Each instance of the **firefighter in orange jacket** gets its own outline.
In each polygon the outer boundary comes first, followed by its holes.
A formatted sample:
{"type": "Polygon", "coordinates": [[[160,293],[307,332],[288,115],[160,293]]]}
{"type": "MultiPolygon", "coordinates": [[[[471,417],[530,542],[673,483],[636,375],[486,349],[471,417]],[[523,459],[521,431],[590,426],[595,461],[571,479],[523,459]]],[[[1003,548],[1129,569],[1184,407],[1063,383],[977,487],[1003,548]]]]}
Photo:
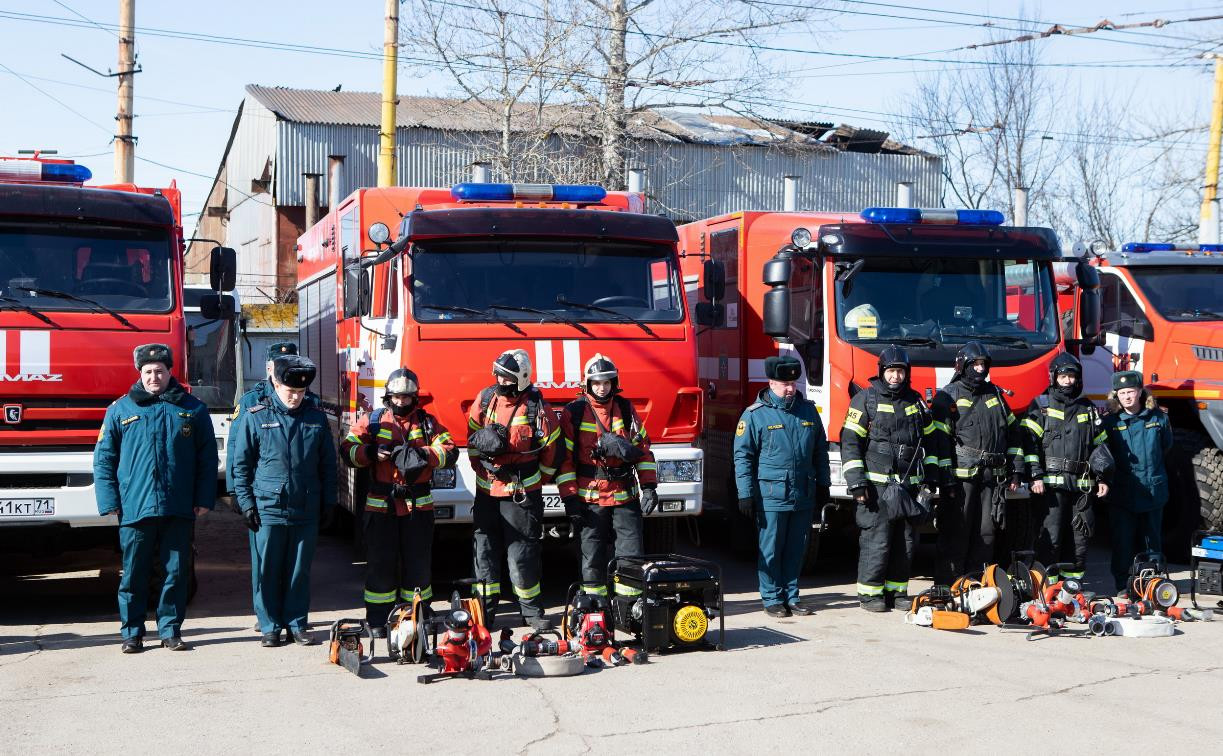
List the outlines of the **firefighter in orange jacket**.
{"type": "Polygon", "coordinates": [[[426,602],[432,598],[431,567],[434,515],[430,483],[433,469],[453,465],[458,455],[448,430],[420,406],[418,377],[410,369],[393,370],[386,382],[383,407],[359,417],[341,444],[341,456],[351,467],[372,469],[362,522],[367,557],[364,597],[367,620],[376,636],[382,637],[390,609],[399,601],[411,601],[416,589],[426,602]]]}
{"type": "Polygon", "coordinates": [[[643,552],[643,515],[650,515],[658,505],[656,466],[646,431],[630,402],[620,394],[617,368],[609,358],[597,353],[584,367],[584,396],[568,404],[559,419],[566,452],[556,480],[568,516],[580,533],[582,558],[582,583],[587,593],[606,595],[607,551],[614,537],[615,557],[640,556],[643,552]]]}
{"type": "Polygon", "coordinates": [[[496,383],[480,392],[470,407],[468,421],[468,451],[477,486],[473,509],[476,580],[475,590],[484,598],[487,616],[492,617],[500,594],[500,566],[503,556],[507,557],[512,586],[524,620],[537,630],[551,627],[544,617],[540,583],[543,513],[542,485],[552,481],[557,471],[560,431],[551,408],[531,381],[531,362],[523,349],[506,350],[492,363],[496,383]]]}

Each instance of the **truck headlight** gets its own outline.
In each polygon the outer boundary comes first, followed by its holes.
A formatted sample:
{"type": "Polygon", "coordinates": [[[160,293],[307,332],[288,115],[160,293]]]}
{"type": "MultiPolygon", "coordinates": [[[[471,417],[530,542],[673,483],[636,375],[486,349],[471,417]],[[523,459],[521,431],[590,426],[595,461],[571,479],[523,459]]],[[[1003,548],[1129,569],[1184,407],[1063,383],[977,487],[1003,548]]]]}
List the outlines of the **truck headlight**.
{"type": "Polygon", "coordinates": [[[701,467],[700,462],[693,460],[658,461],[657,472],[659,483],[694,482],[701,480],[701,467]]]}
{"type": "Polygon", "coordinates": [[[832,486],[843,486],[847,484],[842,473],[842,467],[840,459],[830,459],[830,476],[832,486]]]}
{"type": "Polygon", "coordinates": [[[448,469],[435,469],[432,475],[431,486],[436,489],[454,489],[456,486],[456,472],[454,468],[448,469]]]}

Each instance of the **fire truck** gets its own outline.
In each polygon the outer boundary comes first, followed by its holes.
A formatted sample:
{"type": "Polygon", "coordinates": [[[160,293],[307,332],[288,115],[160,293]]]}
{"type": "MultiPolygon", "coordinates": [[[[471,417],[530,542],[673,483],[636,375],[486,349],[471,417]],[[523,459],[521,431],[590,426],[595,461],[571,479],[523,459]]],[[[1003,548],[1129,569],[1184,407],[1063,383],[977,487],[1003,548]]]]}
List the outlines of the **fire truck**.
{"type": "MultiPolygon", "coordinates": [[[[1223,529],[1223,322],[1223,245],[1187,245],[1167,243],[1127,243],[1115,252],[1092,248],[1090,258],[1099,271],[1102,308],[1100,340],[1078,346],[1085,369],[1085,392],[1098,403],[1110,393],[1112,373],[1124,370],[1139,370],[1159,403],[1168,413],[1174,430],[1176,453],[1169,461],[1171,496],[1164,515],[1165,541],[1171,554],[1185,551],[1194,530],[1204,521],[1207,527],[1223,529]]],[[[1081,316],[1081,290],[1074,276],[1067,271],[1058,276],[1066,326],[1073,328],[1081,316]]]]}
{"type": "Polygon", "coordinates": [[[191,393],[208,407],[218,448],[218,495],[224,495],[224,474],[228,435],[233,410],[243,391],[243,364],[241,344],[241,309],[236,293],[220,299],[209,286],[189,285],[183,288],[183,301],[186,335],[186,367],[191,393]]]}
{"type": "MultiPolygon", "coordinates": [[[[0,406],[0,539],[6,549],[48,551],[115,543],[115,519],[98,517],[93,486],[92,453],[107,406],[134,383],[133,348],[145,342],[165,342],[181,356],[186,350],[182,287],[184,245],[180,219],[180,193],[174,186],[157,189],[131,185],[85,186],[91,175],[86,166],[36,156],[32,159],[0,158],[0,406]]],[[[214,288],[233,288],[234,251],[217,247],[212,254],[214,288]]],[[[200,306],[214,313],[222,312],[229,297],[215,294],[200,306]]],[[[179,359],[172,372],[187,386],[186,361],[179,359]]]]}
{"type": "MultiPolygon", "coordinates": [[[[610,193],[598,186],[479,183],[443,188],[368,188],[353,192],[299,238],[297,289],[300,349],[320,367],[315,389],[341,438],[359,415],[380,406],[385,379],[396,368],[407,366],[420,376],[422,402],[465,447],[468,410],[480,391],[492,383],[491,362],[505,349],[524,348],[533,362],[535,384],[557,412],[581,390],[583,364],[598,352],[611,357],[619,368],[621,386],[646,426],[658,464],[660,507],[646,522],[647,550],[668,550],[674,542],[676,518],[699,514],[702,504],[702,452],[695,444],[701,423],[703,392],[697,387],[695,338],[680,282],[675,226],[664,218],[644,213],[640,194],[610,193]]],[[[432,485],[438,524],[470,523],[475,479],[463,449],[457,466],[435,472],[432,485]]],[[[364,504],[366,475],[342,466],[339,499],[348,511],[359,516],[364,504]]],[[[566,535],[562,502],[553,486],[545,492],[548,535],[566,535]]]]}
{"type": "MultiPolygon", "coordinates": [[[[1005,227],[999,211],[898,208],[868,208],[859,214],[800,212],[739,212],[711,218],[679,227],[685,279],[698,327],[699,378],[706,393],[705,425],[701,441],[712,474],[705,483],[711,510],[720,505],[732,521],[737,518],[732,455],[733,432],[742,411],[765,385],[764,358],[780,353],[792,353],[803,364],[805,395],[818,406],[830,440],[833,499],[848,499],[838,448],[849,399],[877,374],[877,355],[890,344],[904,345],[912,361],[912,386],[927,397],[951,380],[955,354],[970,339],[987,344],[993,358],[992,379],[1013,393],[1007,401],[1020,412],[1048,385],[1047,366],[1062,346],[1052,265],[1063,255],[1053,231],[1043,227],[1005,227]]],[[[1096,293],[1094,268],[1081,261],[1075,264],[1089,303],[1096,293]]],[[[1083,333],[1092,334],[1098,323],[1085,316],[1083,333]]]]}

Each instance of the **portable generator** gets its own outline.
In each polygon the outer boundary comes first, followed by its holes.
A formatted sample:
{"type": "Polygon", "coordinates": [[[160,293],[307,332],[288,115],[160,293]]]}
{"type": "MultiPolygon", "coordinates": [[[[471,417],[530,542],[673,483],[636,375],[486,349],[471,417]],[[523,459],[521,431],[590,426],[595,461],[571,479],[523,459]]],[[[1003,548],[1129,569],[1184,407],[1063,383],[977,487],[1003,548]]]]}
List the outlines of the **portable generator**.
{"type": "Polygon", "coordinates": [[[702,648],[724,650],[724,612],[721,568],[716,563],[677,554],[657,554],[638,557],[618,557],[609,563],[614,623],[616,629],[635,636],[637,642],[647,653],[702,648]],[[712,619],[719,621],[717,643],[710,643],[708,636],[712,619]]]}
{"type": "MultiPolygon", "coordinates": [[[[1191,601],[1194,608],[1199,610],[1198,593],[1218,596],[1223,595],[1223,532],[1205,530],[1195,532],[1191,545],[1190,576],[1191,601]]],[[[1223,609],[1223,601],[1219,601],[1216,606],[1223,609]]]]}

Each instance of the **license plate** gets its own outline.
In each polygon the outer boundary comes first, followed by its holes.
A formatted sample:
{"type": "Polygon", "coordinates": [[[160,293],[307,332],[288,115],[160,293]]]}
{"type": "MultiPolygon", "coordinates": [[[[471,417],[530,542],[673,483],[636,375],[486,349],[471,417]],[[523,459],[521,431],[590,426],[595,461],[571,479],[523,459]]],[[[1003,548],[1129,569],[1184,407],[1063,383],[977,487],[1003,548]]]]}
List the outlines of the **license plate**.
{"type": "Polygon", "coordinates": [[[546,511],[563,509],[563,504],[559,494],[545,494],[543,496],[544,506],[546,511]]]}
{"type": "Polygon", "coordinates": [[[53,516],[55,512],[55,500],[51,498],[25,498],[21,499],[0,499],[0,517],[39,516],[53,516]]]}

